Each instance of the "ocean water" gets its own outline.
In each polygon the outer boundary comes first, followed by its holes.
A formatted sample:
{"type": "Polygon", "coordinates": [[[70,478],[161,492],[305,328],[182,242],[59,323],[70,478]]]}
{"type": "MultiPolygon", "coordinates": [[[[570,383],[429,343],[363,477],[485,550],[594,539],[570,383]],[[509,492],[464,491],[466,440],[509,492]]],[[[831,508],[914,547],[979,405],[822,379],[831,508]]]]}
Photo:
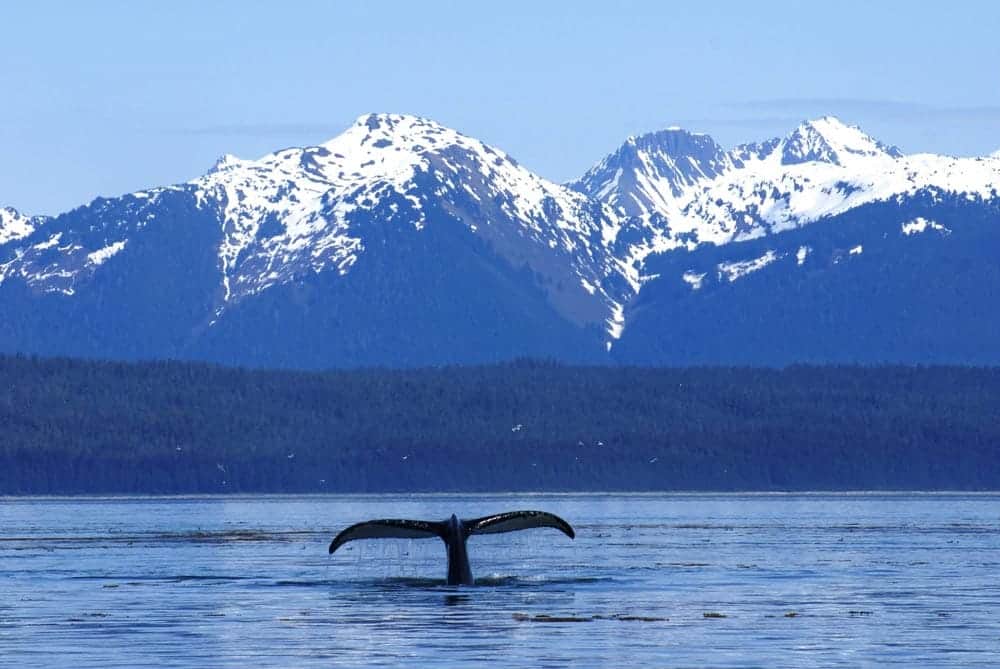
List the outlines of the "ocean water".
{"type": "Polygon", "coordinates": [[[0,499],[0,664],[4,667],[496,667],[939,667],[1000,666],[1000,495],[521,495],[254,497],[159,499],[0,499]],[[476,586],[445,586],[445,551],[440,540],[356,541],[329,557],[326,546],[335,533],[352,522],[381,517],[444,519],[454,513],[466,518],[519,508],[549,510],[567,519],[578,532],[574,542],[551,528],[471,538],[468,544],[476,586]]]}

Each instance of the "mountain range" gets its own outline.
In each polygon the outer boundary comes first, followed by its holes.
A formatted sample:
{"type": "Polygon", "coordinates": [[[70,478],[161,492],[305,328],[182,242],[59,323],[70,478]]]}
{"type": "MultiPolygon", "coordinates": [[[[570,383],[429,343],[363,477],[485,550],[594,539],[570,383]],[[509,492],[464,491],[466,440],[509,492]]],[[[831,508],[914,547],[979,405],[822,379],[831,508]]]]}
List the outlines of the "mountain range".
{"type": "Polygon", "coordinates": [[[797,362],[1000,363],[1000,157],[966,158],[904,153],[831,116],[803,123],[783,137],[725,150],[707,135],[672,128],[628,139],[575,182],[559,185],[532,173],[505,152],[426,119],[394,114],[363,115],[340,136],[318,146],[285,149],[252,161],[225,155],[205,174],[190,181],[95,201],[55,217],[31,216],[0,207],[0,351],[105,358],[185,358],[248,366],[315,368],[376,365],[399,366],[475,363],[529,356],[599,364],[787,364],[797,362]]]}

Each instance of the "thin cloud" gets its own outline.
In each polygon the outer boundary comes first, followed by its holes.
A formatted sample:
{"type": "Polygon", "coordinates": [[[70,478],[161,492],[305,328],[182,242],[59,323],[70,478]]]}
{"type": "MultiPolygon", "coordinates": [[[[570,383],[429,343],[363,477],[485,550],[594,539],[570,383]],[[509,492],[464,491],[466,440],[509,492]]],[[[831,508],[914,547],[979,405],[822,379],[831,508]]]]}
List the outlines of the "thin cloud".
{"type": "Polygon", "coordinates": [[[675,120],[676,124],[684,128],[697,129],[701,127],[729,127],[750,128],[754,127],[767,128],[778,125],[785,126],[793,126],[803,119],[795,116],[783,116],[781,117],[759,117],[755,118],[749,117],[744,118],[718,117],[711,118],[707,117],[675,120]]]}
{"type": "Polygon", "coordinates": [[[854,98],[811,97],[801,98],[771,98],[728,102],[725,106],[738,109],[764,111],[785,110],[806,107],[830,107],[851,108],[861,111],[880,111],[893,110],[909,112],[916,112],[928,109],[929,105],[904,101],[854,98]]]}
{"type": "Polygon", "coordinates": [[[751,100],[726,103],[725,107],[735,110],[773,114],[777,112],[785,114],[794,113],[804,114],[810,116],[816,113],[835,113],[844,115],[875,116],[897,120],[913,120],[924,121],[930,118],[937,120],[1000,121],[1000,106],[944,106],[894,100],[813,97],[811,98],[782,98],[751,100]]]}
{"type": "Polygon", "coordinates": [[[342,132],[346,126],[342,124],[318,123],[269,123],[247,124],[224,124],[171,129],[166,131],[171,134],[177,134],[191,136],[265,137],[272,137],[307,134],[314,135],[319,134],[330,135],[342,132]]]}

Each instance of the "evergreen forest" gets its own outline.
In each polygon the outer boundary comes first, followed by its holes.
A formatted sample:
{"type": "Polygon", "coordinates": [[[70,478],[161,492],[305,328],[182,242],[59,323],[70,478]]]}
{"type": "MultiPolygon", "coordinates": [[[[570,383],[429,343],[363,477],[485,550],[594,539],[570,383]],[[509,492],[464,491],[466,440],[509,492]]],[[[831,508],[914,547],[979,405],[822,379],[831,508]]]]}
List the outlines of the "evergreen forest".
{"type": "Polygon", "coordinates": [[[394,370],[372,369],[320,372],[261,371],[182,362],[116,362],[0,356],[0,495],[409,492],[454,491],[621,491],[1000,490],[1000,368],[879,366],[792,366],[784,368],[654,368],[562,365],[533,359],[493,365],[394,370]]]}

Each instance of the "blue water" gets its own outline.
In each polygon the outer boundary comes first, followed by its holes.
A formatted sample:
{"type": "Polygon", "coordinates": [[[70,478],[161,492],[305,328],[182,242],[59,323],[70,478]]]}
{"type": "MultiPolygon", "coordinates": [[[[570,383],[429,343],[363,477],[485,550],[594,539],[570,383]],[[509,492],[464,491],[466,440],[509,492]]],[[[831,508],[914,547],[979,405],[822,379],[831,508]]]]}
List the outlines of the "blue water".
{"type": "Polygon", "coordinates": [[[717,667],[1000,666],[1000,496],[980,495],[601,495],[406,497],[267,497],[198,499],[0,500],[0,665],[7,667],[467,667],[717,667]],[[467,518],[522,507],[556,512],[576,526],[576,541],[548,529],[472,538],[469,544],[476,587],[446,587],[444,547],[439,540],[358,541],[328,557],[327,544],[335,532],[354,521],[378,517],[444,518],[455,512],[467,518]]]}

